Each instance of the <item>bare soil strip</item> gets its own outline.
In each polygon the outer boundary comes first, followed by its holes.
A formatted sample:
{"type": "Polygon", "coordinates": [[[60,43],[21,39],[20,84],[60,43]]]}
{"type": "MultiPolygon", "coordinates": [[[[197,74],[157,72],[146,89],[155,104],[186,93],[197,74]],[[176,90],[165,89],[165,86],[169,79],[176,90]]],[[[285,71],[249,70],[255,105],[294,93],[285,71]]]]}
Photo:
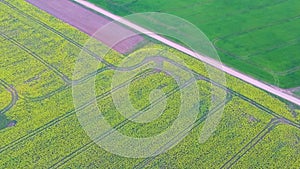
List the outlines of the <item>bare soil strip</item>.
{"type": "MultiPolygon", "coordinates": [[[[91,36],[93,35],[101,28],[112,21],[112,20],[100,15],[93,12],[79,5],[68,0],[49,0],[45,1],[33,0],[26,0],[26,1],[39,8],[54,16],[62,21],[71,25],[91,36]]],[[[99,36],[95,36],[95,38],[108,46],[112,48],[120,53],[125,54],[131,52],[138,44],[144,40],[144,38],[125,27],[120,25],[115,24],[113,32],[108,31],[104,33],[99,36]],[[125,39],[117,44],[115,44],[119,39],[125,39]],[[128,38],[127,35],[134,35],[128,38]]]]}

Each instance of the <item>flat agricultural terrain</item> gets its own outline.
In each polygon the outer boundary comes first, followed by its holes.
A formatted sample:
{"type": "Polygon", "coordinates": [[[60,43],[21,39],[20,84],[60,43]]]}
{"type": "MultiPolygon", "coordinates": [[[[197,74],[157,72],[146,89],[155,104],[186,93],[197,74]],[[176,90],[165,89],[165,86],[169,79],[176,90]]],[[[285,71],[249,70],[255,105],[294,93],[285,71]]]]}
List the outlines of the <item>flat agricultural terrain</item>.
{"type": "MultiPolygon", "coordinates": [[[[234,77],[226,75],[226,85],[215,82],[208,78],[206,67],[203,63],[172,48],[149,41],[144,45],[124,55],[119,51],[112,49],[105,42],[98,39],[91,39],[97,47],[86,48],[85,44],[87,40],[91,40],[89,36],[29,3],[22,0],[0,0],[0,52],[0,100],[0,168],[200,168],[212,168],[229,167],[244,168],[250,165],[260,168],[274,168],[273,164],[280,168],[288,166],[294,168],[299,166],[300,109],[288,103],[283,102],[277,98],[234,77]],[[188,85],[179,85],[169,73],[155,69],[147,69],[133,77],[128,81],[118,81],[118,86],[112,87],[112,80],[116,71],[130,71],[116,67],[126,58],[136,55],[141,51],[146,51],[150,48],[175,54],[186,63],[185,69],[171,62],[163,65],[174,71],[185,71],[188,67],[193,74],[194,83],[197,87],[199,107],[193,108],[198,113],[194,123],[189,126],[181,132],[190,132],[178,144],[168,151],[162,154],[145,158],[126,158],[112,153],[103,149],[96,144],[116,132],[135,138],[143,138],[158,135],[168,129],[176,120],[183,101],[181,91],[190,92],[188,85]],[[139,111],[132,113],[131,120],[121,114],[115,104],[113,94],[119,90],[123,90],[128,85],[128,96],[133,107],[139,111]],[[95,100],[87,101],[82,96],[82,105],[74,109],[72,87],[82,86],[91,81],[95,84],[95,100]],[[97,124],[101,119],[105,119],[111,127],[104,134],[98,135],[96,141],[90,138],[80,121],[79,116],[84,116],[92,125],[97,124]],[[222,116],[216,129],[205,143],[199,142],[199,138],[205,125],[205,120],[221,112],[222,116]],[[158,118],[150,122],[142,123],[134,121],[152,108],[161,107],[161,103],[166,105],[158,118]],[[79,54],[87,60],[99,63],[95,72],[78,71],[74,64],[80,60],[79,54]],[[225,99],[212,94],[213,89],[227,94],[225,99]],[[103,113],[95,117],[88,115],[99,110],[103,113]],[[106,56],[96,54],[100,51],[110,50],[106,56]],[[97,103],[96,109],[91,103],[97,103]],[[158,89],[163,95],[157,94],[158,89]]],[[[170,148],[170,144],[163,144],[155,150],[162,151],[170,148]]],[[[171,137],[170,140],[171,146],[177,137],[171,137]]],[[[130,143],[112,146],[126,147],[130,143]]],[[[185,84],[191,81],[187,80],[185,84]]]]}
{"type": "Polygon", "coordinates": [[[89,0],[89,1],[118,15],[127,15],[140,12],[161,12],[173,14],[189,21],[202,30],[214,44],[218,51],[223,63],[249,75],[277,86],[284,88],[291,88],[300,86],[300,69],[300,58],[298,55],[300,52],[299,38],[300,34],[299,28],[300,24],[300,2],[296,0],[283,0],[239,1],[199,0],[182,1],[180,0],[165,1],[155,0],[124,0],[126,1],[114,0],[101,1],[95,0],[89,0]]]}

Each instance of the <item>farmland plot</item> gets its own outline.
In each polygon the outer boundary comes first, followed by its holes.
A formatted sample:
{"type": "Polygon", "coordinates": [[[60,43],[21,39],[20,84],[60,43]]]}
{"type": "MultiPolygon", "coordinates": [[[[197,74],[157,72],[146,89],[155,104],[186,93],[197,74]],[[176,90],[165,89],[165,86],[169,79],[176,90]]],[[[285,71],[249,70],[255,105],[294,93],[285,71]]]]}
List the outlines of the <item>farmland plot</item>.
{"type": "MultiPolygon", "coordinates": [[[[119,63],[126,57],[112,50],[102,57],[98,69],[94,74],[84,74],[80,72],[73,72],[78,52],[85,50],[81,55],[87,58],[95,59],[95,53],[109,49],[95,40],[95,46],[89,46],[89,52],[82,47],[88,36],[20,0],[0,1],[2,11],[0,45],[1,59],[6,61],[0,63],[1,79],[14,86],[21,97],[13,107],[6,112],[3,124],[11,120],[17,120],[16,126],[0,130],[0,166],[6,168],[54,168],[58,167],[81,168],[95,167],[116,168],[120,167],[125,168],[194,167],[198,168],[202,165],[214,168],[233,163],[240,154],[245,155],[236,164],[237,168],[248,166],[250,162],[254,161],[255,154],[269,147],[280,151],[275,159],[279,159],[288,154],[284,160],[292,164],[294,159],[299,158],[297,139],[299,130],[286,124],[299,125],[300,120],[299,111],[292,112],[287,104],[265,92],[226,74],[227,79],[226,86],[213,81],[209,78],[206,65],[176,50],[157,44],[149,44],[141,48],[145,50],[153,45],[160,49],[166,50],[180,57],[192,71],[198,88],[200,106],[197,110],[196,124],[190,124],[184,132],[189,131],[188,135],[174,147],[165,153],[157,156],[146,158],[126,158],[110,153],[96,144],[111,136],[116,131],[131,137],[140,138],[155,136],[170,128],[176,121],[182,100],[181,91],[190,89],[188,85],[179,85],[175,79],[166,72],[155,69],[149,69],[124,82],[120,80],[120,86],[115,87],[111,85],[119,63]],[[221,120],[216,129],[205,143],[201,143],[199,140],[208,118],[221,112],[221,108],[213,103],[223,99],[212,95],[212,88],[217,86],[220,91],[226,92],[227,96],[221,103],[225,105],[221,120]],[[96,100],[86,100],[82,97],[83,102],[76,111],[73,104],[73,95],[70,82],[78,82],[73,85],[84,88],[85,83],[94,82],[96,100]],[[116,104],[113,95],[128,84],[128,98],[137,112],[130,112],[133,116],[128,117],[120,112],[116,104]],[[96,132],[92,138],[79,117],[83,117],[92,126],[98,124],[103,117],[111,127],[105,134],[96,132]],[[156,107],[165,107],[159,116],[154,116],[153,121],[145,123],[139,123],[140,117],[152,117],[148,110],[156,107]],[[99,110],[102,114],[93,114],[99,110]],[[280,133],[278,139],[276,133],[280,133]],[[279,122],[284,121],[284,125],[279,122]]],[[[267,162],[275,162],[269,157],[273,155],[268,151],[264,151],[263,158],[267,161],[257,161],[257,167],[266,167],[267,162]]],[[[259,9],[269,5],[268,1],[262,1],[253,7],[259,9]]],[[[155,150],[159,152],[168,149],[171,144],[165,144],[155,150]]],[[[240,11],[239,5],[233,7],[238,11],[231,14],[247,13],[247,11],[240,11]]],[[[0,84],[0,98],[8,96],[8,92],[3,92],[0,84]]],[[[119,146],[124,147],[130,143],[121,141],[119,146]]],[[[199,5],[194,5],[192,10],[197,12],[199,5]]],[[[4,105],[12,99],[7,100],[0,100],[4,105]]],[[[170,143],[176,142],[177,138],[171,138],[170,143]]],[[[280,3],[287,4],[277,0],[274,6],[280,3]]],[[[168,7],[175,11],[183,11],[168,7]]],[[[165,2],[160,2],[161,8],[165,2]]],[[[294,165],[299,165],[297,160],[294,165]]]]}
{"type": "Polygon", "coordinates": [[[234,1],[230,4],[225,1],[194,0],[185,2],[179,0],[167,1],[152,0],[134,1],[129,0],[123,1],[116,0],[106,1],[89,0],[89,1],[118,15],[123,16],[140,12],[160,12],[169,13],[183,18],[194,24],[203,31],[216,46],[220,55],[222,62],[254,77],[280,87],[285,88],[290,88],[300,86],[300,82],[292,77],[299,76],[300,71],[298,67],[300,60],[296,57],[299,52],[299,33],[298,29],[300,24],[299,19],[300,14],[299,10],[300,2],[296,0],[287,1],[281,0],[243,1],[234,1]]]}

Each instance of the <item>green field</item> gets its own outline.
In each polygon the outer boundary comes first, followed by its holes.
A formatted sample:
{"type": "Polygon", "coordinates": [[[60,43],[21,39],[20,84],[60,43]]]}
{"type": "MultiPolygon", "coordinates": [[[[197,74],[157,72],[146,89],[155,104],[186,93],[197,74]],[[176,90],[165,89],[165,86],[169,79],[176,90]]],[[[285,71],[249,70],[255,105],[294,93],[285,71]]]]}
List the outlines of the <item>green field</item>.
{"type": "MultiPolygon", "coordinates": [[[[94,79],[85,71],[73,75],[76,60],[86,41],[89,37],[81,32],[21,0],[12,0],[8,1],[0,1],[1,12],[0,33],[1,49],[0,80],[14,87],[19,97],[16,103],[4,113],[0,115],[0,168],[145,168],[196,168],[203,167],[216,168],[230,163],[237,168],[244,168],[250,165],[268,167],[266,163],[290,164],[296,166],[300,166],[299,156],[299,152],[289,150],[299,150],[299,144],[300,110],[292,111],[290,105],[276,98],[265,92],[231,76],[226,75],[226,85],[210,83],[205,65],[197,60],[174,49],[158,44],[150,43],[135,51],[127,56],[123,56],[115,51],[111,51],[104,59],[110,64],[117,65],[122,59],[153,46],[157,48],[174,54],[180,57],[193,72],[198,89],[200,106],[197,110],[197,118],[187,136],[173,148],[165,153],[157,156],[146,158],[126,158],[111,153],[99,147],[96,143],[108,136],[106,135],[97,135],[98,140],[94,141],[90,138],[77,117],[84,116],[96,124],[99,117],[89,116],[91,112],[101,110],[103,118],[114,128],[106,132],[119,132],[130,137],[141,138],[154,136],[168,129],[176,120],[182,101],[180,92],[189,87],[178,85],[172,76],[165,72],[154,69],[146,70],[130,79],[129,96],[132,106],[142,112],[152,107],[161,107],[161,103],[166,105],[160,117],[150,122],[144,123],[135,123],[135,119],[148,114],[133,112],[138,115],[132,120],[125,118],[117,109],[113,100],[113,94],[118,90],[123,89],[124,82],[120,80],[121,85],[114,88],[111,85],[115,70],[103,62],[99,66],[94,79]],[[72,83],[79,87],[90,81],[95,82],[95,91],[97,108],[92,106],[93,101],[83,101],[77,113],[73,104],[72,83]],[[200,143],[199,138],[205,125],[205,120],[221,112],[219,105],[224,102],[225,105],[221,120],[216,129],[205,143],[200,143]],[[219,97],[211,94],[216,89],[227,94],[226,98],[219,97]],[[274,151],[278,146],[283,147],[276,159],[272,159],[274,151]],[[265,149],[261,155],[266,161],[259,161],[255,154],[265,149]],[[240,152],[245,153],[239,161],[231,163],[240,152]],[[7,127],[8,122],[13,120],[18,123],[12,127],[7,127]],[[257,160],[257,164],[252,164],[253,160],[257,160]],[[164,93],[165,100],[161,101],[164,93]]],[[[4,85],[0,85],[0,110],[10,104],[13,96],[4,85]]],[[[95,53],[99,50],[104,50],[108,47],[96,41],[98,47],[90,51],[95,53]]],[[[88,52],[81,55],[92,61],[94,58],[88,52]]],[[[170,145],[166,144],[156,150],[158,151],[166,150],[170,145]]],[[[177,140],[170,137],[171,143],[177,140]]],[[[174,70],[181,69],[175,66],[174,70]]],[[[126,143],[118,146],[127,146],[126,143]]],[[[169,64],[169,68],[175,65],[169,64]]]]}
{"type": "Polygon", "coordinates": [[[183,18],[191,22],[203,31],[215,45],[218,50],[222,62],[256,78],[263,80],[277,86],[284,88],[290,88],[300,86],[300,79],[294,77],[299,77],[300,73],[300,60],[298,56],[300,50],[299,41],[300,33],[299,29],[300,23],[300,2],[296,0],[283,1],[285,0],[239,1],[235,0],[230,2],[217,0],[193,0],[187,1],[175,0],[171,1],[149,0],[107,0],[103,1],[93,0],[88,0],[116,14],[123,16],[140,12],[160,12],[169,13],[183,18]]]}

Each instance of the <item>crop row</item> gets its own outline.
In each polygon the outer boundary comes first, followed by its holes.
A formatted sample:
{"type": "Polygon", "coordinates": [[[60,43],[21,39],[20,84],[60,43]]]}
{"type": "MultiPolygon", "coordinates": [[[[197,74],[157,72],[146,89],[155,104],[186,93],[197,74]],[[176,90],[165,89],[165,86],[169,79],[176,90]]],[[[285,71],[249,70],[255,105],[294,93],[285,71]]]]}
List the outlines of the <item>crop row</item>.
{"type": "Polygon", "coordinates": [[[243,166],[251,166],[254,168],[298,168],[300,164],[299,156],[300,144],[299,145],[300,137],[300,130],[294,126],[286,125],[279,125],[273,130],[258,144],[236,163],[232,168],[240,168],[243,166]]]}
{"type": "Polygon", "coordinates": [[[47,67],[42,64],[37,60],[29,54],[25,52],[20,48],[14,44],[7,40],[0,44],[0,50],[2,51],[2,55],[0,56],[2,61],[0,65],[1,73],[0,78],[4,80],[10,84],[13,84],[21,96],[26,97],[35,97],[46,94],[52,91],[57,89],[65,83],[57,76],[47,67]]]}
{"type": "Polygon", "coordinates": [[[263,112],[255,107],[236,97],[226,105],[221,122],[217,129],[209,139],[203,144],[199,143],[199,139],[204,124],[202,123],[195,127],[185,139],[168,152],[150,160],[146,159],[142,160],[138,159],[126,159],[106,153],[94,144],[89,147],[85,152],[76,156],[67,163],[64,164],[63,167],[83,167],[92,166],[103,167],[105,165],[112,167],[119,165],[125,168],[131,168],[135,166],[138,167],[146,163],[147,167],[188,167],[199,167],[199,165],[208,165],[214,167],[220,166],[230,157],[235,153],[262,129],[270,120],[272,116],[267,115],[263,112]],[[110,156],[109,165],[103,162],[107,160],[107,156],[110,156]],[[122,158],[122,162],[118,160],[122,158]]]}
{"type": "MultiPolygon", "coordinates": [[[[102,54],[106,51],[110,52],[104,56],[96,56],[100,58],[104,57],[113,64],[119,61],[123,56],[114,51],[110,50],[99,42],[93,39],[89,39],[89,44],[92,44],[92,46],[88,46],[88,49],[85,49],[82,44],[80,44],[57,30],[51,27],[51,23],[44,23],[22,11],[11,4],[5,1],[0,4],[3,8],[7,9],[3,14],[3,20],[2,24],[5,25],[5,29],[1,31],[11,38],[28,48],[38,55],[44,60],[51,65],[62,72],[62,73],[71,80],[74,69],[75,63],[79,57],[79,55],[82,57],[90,57],[90,59],[96,59],[91,54],[97,55],[98,52],[102,54]],[[37,41],[39,43],[32,43],[37,41]],[[17,29],[18,33],[15,32],[17,29]]],[[[87,36],[82,33],[78,31],[76,35],[79,36],[87,36]]],[[[105,66],[99,62],[99,68],[105,66]]],[[[71,26],[65,24],[66,29],[71,26]]],[[[78,80],[83,77],[77,77],[79,79],[73,79],[74,80],[78,80]]]]}
{"type": "MultiPolygon", "coordinates": [[[[95,59],[85,52],[79,52],[84,47],[73,40],[67,37],[63,34],[46,25],[50,24],[54,21],[50,21],[46,24],[43,23],[22,11],[18,11],[19,9],[4,1],[1,1],[0,5],[7,10],[1,12],[2,17],[0,22],[4,29],[1,29],[1,33],[5,38],[2,51],[6,52],[1,56],[8,61],[8,59],[19,59],[13,61],[13,66],[18,68],[18,72],[13,72],[10,69],[6,70],[5,76],[5,80],[14,84],[20,92],[20,95],[35,100],[43,99],[53,95],[65,89],[64,83],[58,80],[53,73],[54,72],[66,82],[70,84],[71,83],[70,79],[72,78],[79,79],[86,75],[85,79],[90,75],[84,71],[84,73],[79,73],[81,77],[75,76],[71,77],[76,59],[81,58],[86,58],[95,59]],[[11,57],[12,55],[16,55],[20,56],[25,55],[23,58],[15,57],[11,57]],[[25,66],[21,63],[32,65],[37,65],[31,67],[25,66]],[[42,64],[36,63],[32,57],[42,63],[42,64]],[[25,87],[26,85],[33,86],[33,88],[25,87]],[[39,66],[44,64],[47,67],[39,66]],[[11,52],[13,51],[17,51],[20,53],[11,52]],[[34,73],[29,72],[33,69],[34,73]],[[32,43],[37,41],[40,43],[32,43]],[[10,44],[14,42],[14,46],[10,44]],[[45,43],[45,45],[41,45],[41,43],[45,43]],[[22,12],[21,16],[19,12],[22,12]],[[28,69],[25,71],[21,70],[28,69]],[[27,79],[22,79],[28,77],[27,79]],[[39,87],[34,87],[39,85],[39,87]]],[[[96,53],[103,50],[106,51],[108,48],[104,46],[95,40],[91,39],[89,44],[93,44],[88,47],[90,51],[96,53]]],[[[103,56],[103,57],[113,64],[119,62],[122,56],[118,54],[114,51],[110,50],[107,55],[103,56]]],[[[84,67],[78,67],[83,65],[77,64],[78,72],[84,70],[84,67]]],[[[104,65],[99,62],[100,72],[104,65]]],[[[77,32],[77,36],[79,35],[84,36],[84,33],[77,32]]],[[[65,24],[65,29],[71,27],[65,24]]],[[[7,68],[4,64],[1,68],[7,68]]],[[[29,5],[25,5],[23,8],[29,5]]]]}
{"type": "MultiPolygon", "coordinates": [[[[22,141],[31,137],[53,125],[75,113],[74,109],[72,93],[70,88],[57,93],[49,98],[33,102],[30,100],[26,100],[22,99],[18,101],[16,105],[11,109],[7,115],[18,121],[18,125],[0,134],[4,137],[0,140],[1,145],[0,152],[5,151],[6,149],[14,146],[22,141]]],[[[113,74],[113,71],[106,71],[96,76],[95,81],[96,86],[99,86],[95,90],[100,99],[102,95],[110,91],[111,87],[110,81],[105,79],[110,79],[113,74]]]]}
{"type": "MultiPolygon", "coordinates": [[[[68,137],[73,135],[72,132],[75,132],[76,137],[79,138],[78,136],[82,135],[83,136],[79,139],[83,138],[84,134],[82,133],[80,134],[76,133],[81,131],[81,126],[72,118],[76,118],[76,116],[74,115],[70,115],[68,119],[64,120],[59,123],[57,123],[35,136],[23,143],[27,145],[27,144],[31,144],[24,147],[20,145],[15,146],[13,149],[9,149],[8,151],[2,152],[1,156],[3,155],[2,159],[8,159],[4,157],[8,157],[12,155],[11,153],[13,152],[17,153],[15,157],[17,158],[15,159],[21,158],[26,158],[26,156],[17,156],[18,153],[27,152],[27,150],[22,151],[24,148],[27,149],[26,147],[30,147],[33,148],[29,145],[38,145],[32,141],[32,139],[36,140],[41,143],[42,142],[52,140],[55,142],[60,142],[64,140],[68,142],[69,142],[67,145],[63,144],[53,144],[53,146],[57,147],[56,149],[52,148],[48,150],[54,151],[57,152],[52,154],[55,155],[59,155],[59,153],[69,152],[68,146],[72,146],[72,151],[76,145],[85,143],[82,141],[78,141],[78,139],[68,139],[68,137]],[[61,125],[66,125],[64,124],[71,124],[64,127],[60,126],[61,125]],[[57,139],[49,139],[49,137],[54,137],[57,139]],[[58,130],[53,130],[51,129],[55,128],[58,130]],[[70,144],[70,142],[74,142],[75,143],[71,144],[70,144]],[[57,149],[58,147],[60,151],[57,151],[57,149]],[[13,151],[17,149],[19,150],[17,151],[13,151]],[[60,125],[57,127],[55,126],[60,125]],[[76,127],[71,127],[74,126],[76,127]],[[61,136],[62,138],[59,137],[61,136]]],[[[41,156],[41,161],[45,160],[51,160],[50,156],[45,156],[48,158],[44,158],[44,156],[41,156]]],[[[101,106],[100,107],[104,106],[107,104],[102,104],[108,99],[104,99],[99,101],[101,106]]],[[[6,160],[3,160],[3,163],[7,163],[5,165],[13,164],[12,160],[11,162],[10,162],[6,160]]],[[[29,160],[23,159],[21,165],[32,160],[29,160]]],[[[36,152],[44,151],[46,152],[45,148],[39,150],[35,152],[35,154],[41,154],[36,152]]],[[[115,121],[119,119],[113,119],[116,117],[112,117],[112,114],[106,114],[115,121]]],[[[43,163],[41,162],[40,165],[45,165],[50,163],[43,163]]],[[[90,139],[86,138],[85,138],[87,142],[90,139]]],[[[38,150],[39,146],[34,149],[38,150]]]]}

